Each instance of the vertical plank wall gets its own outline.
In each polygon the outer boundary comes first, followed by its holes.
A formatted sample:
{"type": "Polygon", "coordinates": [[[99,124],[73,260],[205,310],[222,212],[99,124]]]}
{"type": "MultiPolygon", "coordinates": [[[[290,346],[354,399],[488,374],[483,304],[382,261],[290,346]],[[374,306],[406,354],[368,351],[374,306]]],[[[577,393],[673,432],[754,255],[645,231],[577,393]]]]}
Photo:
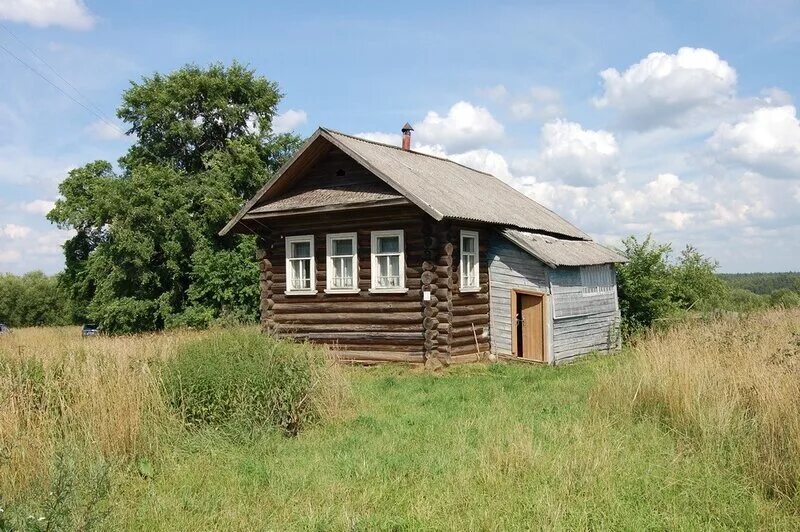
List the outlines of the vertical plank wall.
{"type": "MultiPolygon", "coordinates": [[[[610,273],[614,284],[603,291],[593,292],[582,285],[580,267],[559,267],[551,271],[549,276],[553,303],[553,354],[555,363],[565,362],[577,356],[594,351],[606,351],[616,349],[619,344],[619,327],[620,317],[617,299],[616,280],[613,269],[610,273]]],[[[604,268],[612,269],[610,265],[603,265],[604,268]]]]}
{"type": "Polygon", "coordinates": [[[488,251],[490,294],[490,326],[492,351],[498,354],[510,355],[512,351],[511,324],[511,290],[515,288],[520,289],[529,289],[549,293],[547,274],[548,267],[497,233],[491,232],[488,251]]]}
{"type": "Polygon", "coordinates": [[[490,291],[490,325],[492,350],[499,354],[512,354],[510,297],[512,289],[532,289],[551,295],[552,311],[552,362],[561,363],[583,354],[598,350],[616,349],[619,344],[619,311],[617,300],[616,284],[609,290],[597,292],[585,291],[582,285],[579,267],[568,267],[550,268],[497,233],[492,233],[488,252],[490,291]]]}

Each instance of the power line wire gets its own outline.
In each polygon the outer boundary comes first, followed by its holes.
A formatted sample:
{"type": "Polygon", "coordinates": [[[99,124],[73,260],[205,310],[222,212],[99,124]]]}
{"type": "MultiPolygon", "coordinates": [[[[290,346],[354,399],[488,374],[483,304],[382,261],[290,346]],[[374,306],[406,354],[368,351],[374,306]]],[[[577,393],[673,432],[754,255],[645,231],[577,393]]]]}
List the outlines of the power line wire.
{"type": "MultiPolygon", "coordinates": [[[[124,136],[128,134],[116,125],[105,118],[101,111],[93,109],[88,106],[67,92],[61,87],[24,60],[0,43],[0,48],[35,74],[75,103],[124,136]]],[[[88,102],[93,106],[89,100],[84,96],[70,83],[45,61],[40,58],[35,52],[12,33],[12,35],[30,51],[35,56],[48,66],[59,78],[63,80],[88,102]]],[[[168,166],[175,166],[162,157],[154,153],[144,145],[140,147],[158,161],[168,166]]],[[[5,30],[11,33],[4,25],[0,24],[5,30]]]]}
{"type": "Polygon", "coordinates": [[[26,43],[6,26],[5,24],[0,23],[0,27],[10,35],[38,60],[46,66],[62,81],[76,93],[83,98],[86,103],[94,109],[98,114],[103,115],[103,113],[98,106],[94,105],[89,98],[82,94],[80,90],[76,87],[67,79],[63,76],[47,61],[30,46],[26,43]]]}

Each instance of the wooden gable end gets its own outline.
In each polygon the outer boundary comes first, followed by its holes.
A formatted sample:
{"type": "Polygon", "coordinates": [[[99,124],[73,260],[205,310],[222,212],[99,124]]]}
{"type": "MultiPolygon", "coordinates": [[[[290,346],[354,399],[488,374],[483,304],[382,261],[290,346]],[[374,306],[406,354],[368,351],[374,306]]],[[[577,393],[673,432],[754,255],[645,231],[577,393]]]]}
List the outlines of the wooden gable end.
{"type": "Polygon", "coordinates": [[[369,207],[410,205],[409,201],[402,195],[335,146],[329,146],[328,150],[320,155],[282,186],[266,196],[245,215],[244,219],[273,218],[296,214],[304,214],[335,211],[369,207]]]}

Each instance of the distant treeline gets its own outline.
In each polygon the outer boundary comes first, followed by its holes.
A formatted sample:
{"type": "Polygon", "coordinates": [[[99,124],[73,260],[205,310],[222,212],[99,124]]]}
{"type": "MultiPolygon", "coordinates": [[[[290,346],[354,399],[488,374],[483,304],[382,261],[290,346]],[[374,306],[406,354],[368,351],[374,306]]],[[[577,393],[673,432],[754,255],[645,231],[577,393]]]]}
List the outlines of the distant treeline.
{"type": "Polygon", "coordinates": [[[724,281],[733,289],[743,289],[761,295],[769,295],[774,292],[782,289],[800,292],[800,272],[780,272],[776,273],[749,273],[717,274],[724,281]]]}
{"type": "Polygon", "coordinates": [[[75,322],[77,318],[70,307],[68,295],[60,286],[59,276],[48,276],[40,271],[33,271],[20,276],[8,273],[0,275],[0,322],[11,327],[46,325],[67,325],[75,322]]]}

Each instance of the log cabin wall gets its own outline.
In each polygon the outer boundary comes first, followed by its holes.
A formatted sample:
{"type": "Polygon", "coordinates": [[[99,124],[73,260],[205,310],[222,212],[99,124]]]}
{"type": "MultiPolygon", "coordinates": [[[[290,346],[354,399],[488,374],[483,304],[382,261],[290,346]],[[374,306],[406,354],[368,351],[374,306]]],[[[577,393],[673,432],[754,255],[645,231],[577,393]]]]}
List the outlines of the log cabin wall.
{"type": "Polygon", "coordinates": [[[312,216],[292,216],[268,221],[263,228],[260,253],[262,326],[267,331],[280,337],[329,344],[344,360],[363,361],[401,361],[423,363],[429,356],[446,363],[449,357],[448,335],[449,319],[446,310],[449,293],[446,281],[447,259],[445,242],[432,236],[441,232],[439,225],[416,207],[384,207],[312,216]],[[398,229],[404,230],[405,271],[407,294],[371,294],[371,231],[398,229]],[[326,294],[326,234],[356,232],[357,238],[359,294],[326,294]],[[286,270],[285,237],[301,235],[314,235],[316,295],[286,295],[286,270]],[[424,276],[432,295],[432,302],[422,302],[423,272],[433,272],[424,276]]]}
{"type": "Polygon", "coordinates": [[[488,253],[491,232],[488,228],[464,223],[454,223],[449,226],[448,238],[454,245],[453,271],[451,276],[452,296],[452,319],[450,349],[450,354],[453,361],[464,361],[475,360],[478,352],[484,353],[491,350],[490,339],[490,298],[488,253]],[[461,230],[473,231],[478,233],[479,290],[475,292],[462,292],[460,288],[461,230]],[[476,336],[478,345],[476,348],[476,336]]]}

